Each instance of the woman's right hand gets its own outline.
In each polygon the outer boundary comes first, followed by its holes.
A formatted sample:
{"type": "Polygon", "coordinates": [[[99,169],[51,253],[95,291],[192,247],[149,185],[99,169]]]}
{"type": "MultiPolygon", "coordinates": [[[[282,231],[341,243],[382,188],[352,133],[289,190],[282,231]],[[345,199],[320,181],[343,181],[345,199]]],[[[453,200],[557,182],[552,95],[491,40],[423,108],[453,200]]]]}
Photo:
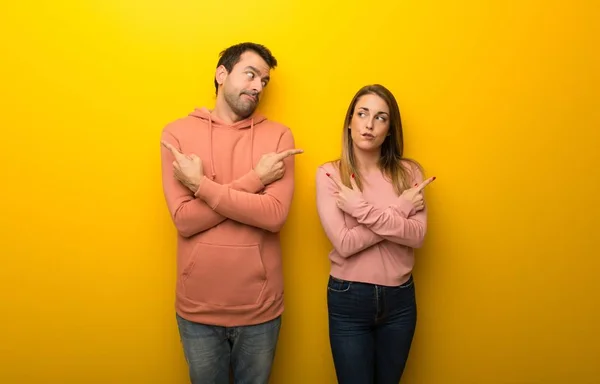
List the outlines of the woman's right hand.
{"type": "Polygon", "coordinates": [[[400,196],[411,202],[413,206],[414,213],[421,211],[424,207],[423,189],[433,181],[437,178],[435,176],[427,179],[420,184],[415,184],[415,186],[411,188],[404,191],[400,196]]]}

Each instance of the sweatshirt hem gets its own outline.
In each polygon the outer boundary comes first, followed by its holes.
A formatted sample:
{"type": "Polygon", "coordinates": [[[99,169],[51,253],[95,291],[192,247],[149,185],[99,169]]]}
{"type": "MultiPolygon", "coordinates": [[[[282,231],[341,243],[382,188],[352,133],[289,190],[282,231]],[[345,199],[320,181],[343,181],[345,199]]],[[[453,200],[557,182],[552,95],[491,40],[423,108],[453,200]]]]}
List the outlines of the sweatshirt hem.
{"type": "Polygon", "coordinates": [[[391,287],[396,287],[401,285],[407,282],[412,274],[412,270],[408,270],[404,273],[392,278],[393,277],[383,278],[371,277],[361,274],[360,276],[345,272],[343,268],[339,268],[333,265],[332,265],[330,269],[330,276],[343,280],[354,282],[364,283],[377,285],[391,287]]]}
{"type": "Polygon", "coordinates": [[[186,308],[185,305],[178,300],[175,306],[176,313],[181,317],[189,321],[202,324],[227,327],[244,326],[248,326],[255,325],[267,322],[281,316],[284,310],[283,294],[271,300],[262,302],[256,306],[250,308],[246,307],[237,307],[219,306],[207,304],[194,304],[192,308],[186,308]]]}

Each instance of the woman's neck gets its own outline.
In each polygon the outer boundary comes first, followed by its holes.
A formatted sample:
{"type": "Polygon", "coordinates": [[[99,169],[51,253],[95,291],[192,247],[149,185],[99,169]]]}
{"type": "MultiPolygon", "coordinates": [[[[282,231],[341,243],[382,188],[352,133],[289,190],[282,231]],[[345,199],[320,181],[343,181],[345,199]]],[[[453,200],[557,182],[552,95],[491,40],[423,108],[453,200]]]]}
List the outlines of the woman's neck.
{"type": "Polygon", "coordinates": [[[354,150],[354,154],[358,169],[362,173],[368,174],[379,170],[379,166],[380,154],[378,151],[371,151],[367,152],[355,147],[354,150]]]}

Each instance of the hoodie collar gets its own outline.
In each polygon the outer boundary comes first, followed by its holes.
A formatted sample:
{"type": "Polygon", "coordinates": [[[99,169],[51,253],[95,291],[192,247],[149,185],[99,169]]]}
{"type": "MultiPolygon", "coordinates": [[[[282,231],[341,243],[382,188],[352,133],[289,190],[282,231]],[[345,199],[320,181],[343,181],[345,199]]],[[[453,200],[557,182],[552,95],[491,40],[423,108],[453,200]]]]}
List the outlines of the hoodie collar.
{"type": "Polygon", "coordinates": [[[254,125],[263,122],[266,118],[266,117],[255,112],[254,114],[247,118],[234,123],[235,124],[227,124],[217,117],[211,114],[211,110],[205,107],[201,108],[196,108],[188,115],[190,116],[198,118],[207,122],[209,134],[209,156],[211,164],[210,169],[210,178],[214,181],[216,177],[213,146],[213,129],[226,128],[242,130],[245,129],[250,129],[250,158],[249,165],[251,171],[253,168],[254,131],[254,125]]]}

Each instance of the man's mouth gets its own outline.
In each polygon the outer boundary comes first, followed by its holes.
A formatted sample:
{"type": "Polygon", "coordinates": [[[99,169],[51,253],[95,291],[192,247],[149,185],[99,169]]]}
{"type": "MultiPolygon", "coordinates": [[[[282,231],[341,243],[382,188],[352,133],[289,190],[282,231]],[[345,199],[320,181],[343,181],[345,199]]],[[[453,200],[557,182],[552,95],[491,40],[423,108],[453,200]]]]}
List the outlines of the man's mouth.
{"type": "Polygon", "coordinates": [[[257,96],[245,93],[242,94],[242,95],[247,97],[253,101],[256,102],[257,100],[257,96]]]}

